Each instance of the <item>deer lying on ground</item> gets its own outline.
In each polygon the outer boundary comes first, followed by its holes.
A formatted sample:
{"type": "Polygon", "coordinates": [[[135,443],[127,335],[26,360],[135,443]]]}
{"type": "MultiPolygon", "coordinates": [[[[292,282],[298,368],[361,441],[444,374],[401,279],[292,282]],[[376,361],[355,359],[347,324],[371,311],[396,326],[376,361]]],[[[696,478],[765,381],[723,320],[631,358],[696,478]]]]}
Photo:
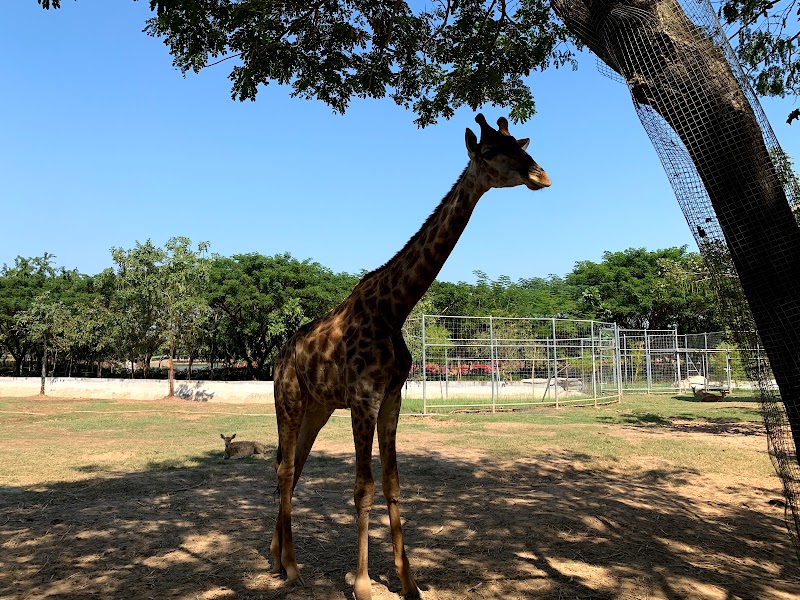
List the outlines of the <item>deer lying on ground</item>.
{"type": "Polygon", "coordinates": [[[225,441],[224,459],[237,459],[249,457],[258,454],[264,454],[265,450],[263,444],[253,441],[244,441],[234,442],[232,441],[236,436],[235,432],[232,436],[226,436],[220,433],[220,437],[225,441]]]}
{"type": "Polygon", "coordinates": [[[701,387],[692,387],[693,395],[701,401],[707,402],[723,400],[729,392],[728,390],[720,390],[719,395],[708,391],[701,387]]]}

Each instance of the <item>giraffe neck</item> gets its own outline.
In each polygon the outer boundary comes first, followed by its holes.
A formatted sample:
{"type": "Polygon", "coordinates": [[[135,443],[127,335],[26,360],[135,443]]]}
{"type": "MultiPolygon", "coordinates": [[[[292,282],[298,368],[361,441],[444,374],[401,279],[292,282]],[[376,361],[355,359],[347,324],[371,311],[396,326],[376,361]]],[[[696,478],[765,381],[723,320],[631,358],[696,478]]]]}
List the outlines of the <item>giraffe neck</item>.
{"type": "Polygon", "coordinates": [[[400,329],[413,308],[433,283],[463,232],[479,199],[490,188],[481,182],[471,162],[455,184],[418,231],[394,257],[381,267],[365,276],[352,294],[357,296],[360,288],[366,300],[377,298],[377,313],[394,328],[400,329]]]}

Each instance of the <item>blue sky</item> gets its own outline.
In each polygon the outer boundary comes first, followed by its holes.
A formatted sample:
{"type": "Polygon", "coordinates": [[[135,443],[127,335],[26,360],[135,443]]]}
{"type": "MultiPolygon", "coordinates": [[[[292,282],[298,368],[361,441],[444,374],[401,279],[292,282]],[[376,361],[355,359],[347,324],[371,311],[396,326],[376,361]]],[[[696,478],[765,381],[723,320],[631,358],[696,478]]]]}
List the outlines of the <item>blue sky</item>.
{"type": "MultiPolygon", "coordinates": [[[[231,101],[227,63],[184,78],[173,66],[165,45],[141,32],[149,12],[146,2],[88,0],[64,1],[61,10],[42,11],[34,0],[7,2],[0,23],[2,94],[0,98],[0,263],[12,264],[16,256],[57,255],[55,263],[92,275],[112,265],[110,247],[130,248],[148,239],[159,245],[176,234],[211,243],[211,251],[221,254],[290,252],[295,258],[315,260],[337,272],[355,273],[381,266],[410,238],[456,180],[467,161],[463,138],[465,126],[477,130],[471,110],[459,110],[454,118],[420,131],[413,123],[414,115],[389,101],[354,101],[345,116],[337,115],[322,103],[289,98],[288,90],[272,85],[262,89],[256,103],[231,101]]],[[[535,193],[522,189],[492,190],[481,200],[466,231],[439,277],[446,281],[475,281],[474,270],[513,279],[567,274],[578,260],[600,260],[603,252],[636,247],[657,248],[694,243],[660,163],[637,118],[625,86],[598,73],[593,56],[584,55],[578,71],[552,70],[530,76],[539,112],[529,123],[510,127],[516,137],[532,137],[529,153],[551,174],[552,188],[535,193]]],[[[798,157],[798,124],[787,126],[784,118],[797,102],[769,100],[764,105],[784,150],[798,157]]],[[[487,105],[483,111],[492,123],[505,112],[487,105]]]]}

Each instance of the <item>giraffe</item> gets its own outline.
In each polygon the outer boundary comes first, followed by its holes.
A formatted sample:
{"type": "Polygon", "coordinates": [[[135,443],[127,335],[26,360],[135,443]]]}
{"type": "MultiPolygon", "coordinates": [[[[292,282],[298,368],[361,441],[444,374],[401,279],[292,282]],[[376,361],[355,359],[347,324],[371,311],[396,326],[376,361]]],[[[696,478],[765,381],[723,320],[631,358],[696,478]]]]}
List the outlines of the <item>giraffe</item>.
{"type": "Polygon", "coordinates": [[[371,599],[371,582],[368,571],[368,528],[375,487],[372,472],[372,451],[376,427],[382,471],[382,489],[388,508],[395,569],[405,598],[420,598],[420,592],[412,572],[404,545],[399,506],[399,484],[396,451],[396,432],[401,404],[401,388],[409,372],[412,360],[400,330],[413,307],[429,288],[460,237],[480,197],[491,188],[525,186],[534,191],[551,185],[547,173],[527,154],[528,139],[517,140],[509,133],[507,119],[500,117],[496,131],[480,113],[475,119],[480,126],[481,140],[467,127],[465,137],[469,163],[456,183],[419,230],[394,257],[383,266],[365,275],[347,298],[326,315],[301,327],[285,346],[274,370],[274,390],[279,442],[274,466],[278,478],[279,511],[270,550],[275,574],[285,570],[288,583],[302,583],[292,538],[291,507],[293,492],[317,435],[336,409],[350,408],[356,458],[356,479],[353,493],[357,517],[357,562],[354,590],[356,600],[371,599]]]}

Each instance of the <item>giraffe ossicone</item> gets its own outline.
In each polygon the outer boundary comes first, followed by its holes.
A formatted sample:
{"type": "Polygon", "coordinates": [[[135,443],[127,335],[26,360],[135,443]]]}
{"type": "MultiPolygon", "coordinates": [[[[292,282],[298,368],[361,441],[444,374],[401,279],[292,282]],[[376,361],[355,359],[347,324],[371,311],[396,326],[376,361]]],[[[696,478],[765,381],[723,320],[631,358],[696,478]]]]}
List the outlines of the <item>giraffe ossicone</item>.
{"type": "Polygon", "coordinates": [[[270,549],[275,573],[286,571],[288,583],[302,582],[292,540],[291,509],[293,492],[318,433],[336,409],[350,408],[356,456],[356,479],[353,493],[357,516],[357,563],[354,587],[355,600],[371,599],[371,582],[368,571],[368,527],[374,492],[371,459],[376,428],[382,469],[382,490],[388,509],[396,572],[400,580],[404,599],[421,598],[406,552],[399,510],[400,491],[396,453],[396,433],[401,403],[401,389],[411,368],[411,357],[400,331],[411,310],[433,282],[460,237],[480,197],[491,188],[525,186],[534,191],[550,186],[550,178],[526,151],[529,139],[516,140],[509,132],[506,118],[498,118],[498,130],[491,127],[481,113],[475,119],[480,127],[480,141],[469,128],[464,134],[470,161],[457,182],[418,231],[395,256],[379,268],[364,276],[348,297],[326,315],[301,327],[285,346],[275,367],[274,388],[279,441],[275,463],[280,499],[279,512],[270,549]]]}

